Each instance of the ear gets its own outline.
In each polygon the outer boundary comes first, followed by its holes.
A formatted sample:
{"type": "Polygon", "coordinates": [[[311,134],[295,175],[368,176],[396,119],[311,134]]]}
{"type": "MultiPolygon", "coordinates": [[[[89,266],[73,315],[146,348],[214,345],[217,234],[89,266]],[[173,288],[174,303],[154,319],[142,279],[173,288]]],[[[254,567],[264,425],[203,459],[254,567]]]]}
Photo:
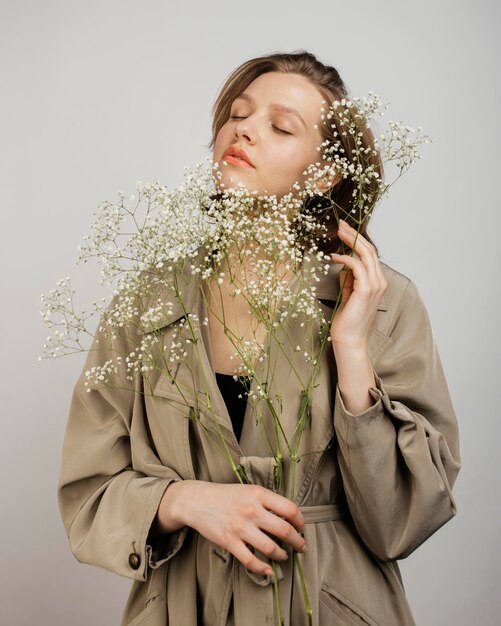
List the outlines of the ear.
{"type": "Polygon", "coordinates": [[[320,179],[315,181],[315,185],[320,192],[324,193],[337,184],[341,180],[342,176],[339,172],[338,174],[333,174],[327,175],[320,179]]]}

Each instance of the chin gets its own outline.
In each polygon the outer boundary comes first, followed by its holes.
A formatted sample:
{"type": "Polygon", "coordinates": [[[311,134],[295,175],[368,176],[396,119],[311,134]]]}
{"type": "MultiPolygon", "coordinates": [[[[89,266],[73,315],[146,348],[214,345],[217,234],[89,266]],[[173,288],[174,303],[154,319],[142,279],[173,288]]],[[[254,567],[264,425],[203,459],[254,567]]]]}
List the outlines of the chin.
{"type": "Polygon", "coordinates": [[[216,179],[216,183],[219,189],[223,185],[224,185],[223,189],[226,189],[232,187],[236,188],[244,186],[249,191],[250,187],[247,181],[243,180],[241,176],[232,172],[231,173],[223,169],[223,175],[220,179],[216,179]]]}

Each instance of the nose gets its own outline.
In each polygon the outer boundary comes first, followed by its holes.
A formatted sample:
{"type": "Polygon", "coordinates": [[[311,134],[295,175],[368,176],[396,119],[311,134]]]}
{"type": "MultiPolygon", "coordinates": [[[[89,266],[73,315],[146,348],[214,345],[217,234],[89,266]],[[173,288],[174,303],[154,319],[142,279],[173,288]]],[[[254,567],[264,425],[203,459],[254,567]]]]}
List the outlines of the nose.
{"type": "Polygon", "coordinates": [[[256,137],[256,132],[251,121],[249,124],[249,118],[242,119],[244,120],[239,120],[235,126],[235,135],[237,139],[244,138],[251,144],[255,143],[256,137]]]}

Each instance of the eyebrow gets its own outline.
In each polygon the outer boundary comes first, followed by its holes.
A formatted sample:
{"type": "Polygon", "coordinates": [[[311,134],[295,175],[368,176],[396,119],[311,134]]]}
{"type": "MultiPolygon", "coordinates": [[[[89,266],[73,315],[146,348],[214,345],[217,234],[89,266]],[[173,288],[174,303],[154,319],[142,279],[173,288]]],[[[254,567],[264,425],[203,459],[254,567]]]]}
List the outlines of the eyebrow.
{"type": "MultiPolygon", "coordinates": [[[[298,118],[302,123],[305,128],[306,126],[304,120],[298,111],[295,109],[282,104],[274,103],[269,105],[269,109],[277,110],[292,114],[298,118]]],[[[246,100],[252,104],[255,104],[255,100],[249,94],[245,93],[241,93],[241,94],[235,97],[235,100],[240,99],[246,100]]]]}

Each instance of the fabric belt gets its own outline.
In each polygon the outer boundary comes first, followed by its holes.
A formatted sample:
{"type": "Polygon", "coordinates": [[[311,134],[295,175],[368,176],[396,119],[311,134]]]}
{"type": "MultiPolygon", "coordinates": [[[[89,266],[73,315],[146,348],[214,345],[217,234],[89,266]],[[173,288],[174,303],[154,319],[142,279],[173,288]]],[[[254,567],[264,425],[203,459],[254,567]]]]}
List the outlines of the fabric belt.
{"type": "Polygon", "coordinates": [[[300,506],[299,508],[305,520],[305,524],[335,520],[345,517],[347,513],[346,509],[346,505],[336,504],[328,504],[326,505],[300,506]]]}

